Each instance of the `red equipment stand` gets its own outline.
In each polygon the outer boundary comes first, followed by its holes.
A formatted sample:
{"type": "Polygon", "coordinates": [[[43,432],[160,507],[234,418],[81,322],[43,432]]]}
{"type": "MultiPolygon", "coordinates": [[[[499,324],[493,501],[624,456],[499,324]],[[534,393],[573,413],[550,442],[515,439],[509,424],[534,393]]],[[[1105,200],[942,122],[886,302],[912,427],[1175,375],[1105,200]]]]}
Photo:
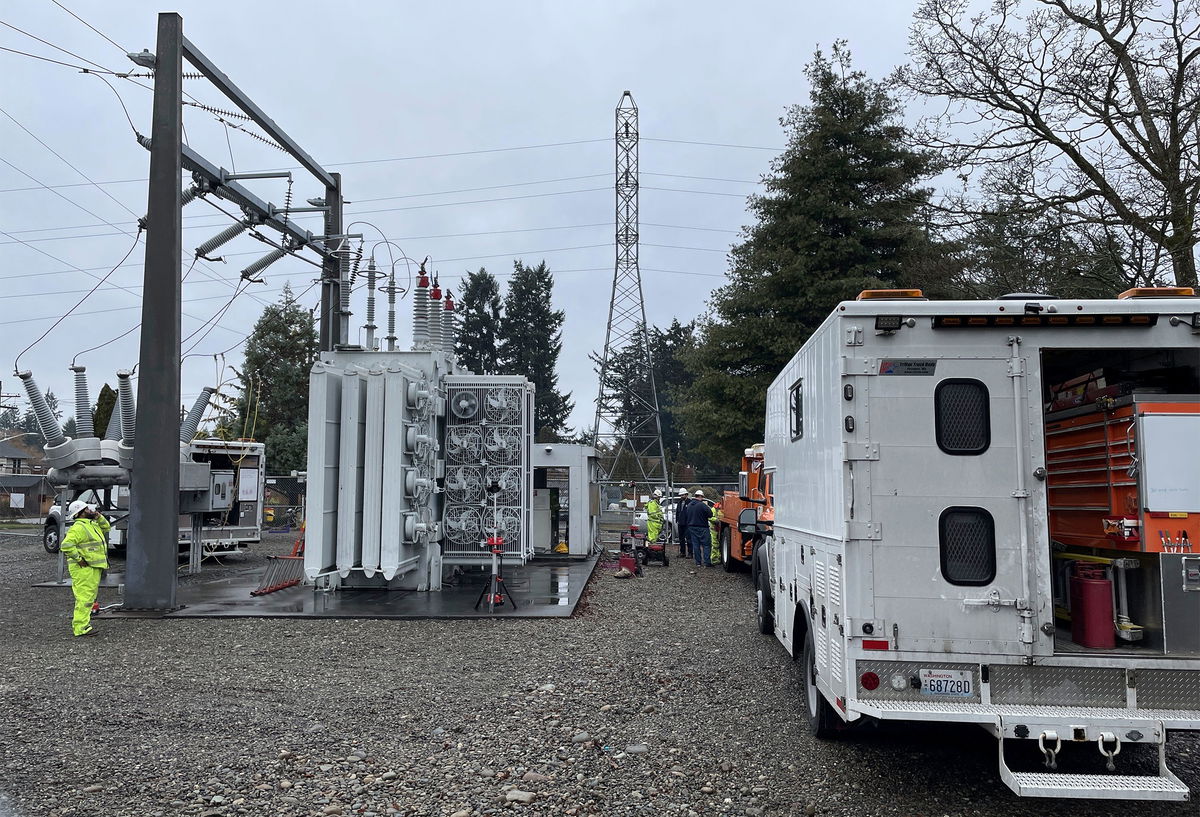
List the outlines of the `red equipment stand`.
{"type": "Polygon", "coordinates": [[[503,607],[506,599],[511,603],[514,609],[519,609],[508,590],[501,575],[503,548],[504,541],[502,537],[492,536],[487,539],[486,543],[492,553],[492,565],[491,574],[484,586],[475,606],[477,611],[486,598],[488,602],[489,612],[494,614],[496,606],[503,607]]]}

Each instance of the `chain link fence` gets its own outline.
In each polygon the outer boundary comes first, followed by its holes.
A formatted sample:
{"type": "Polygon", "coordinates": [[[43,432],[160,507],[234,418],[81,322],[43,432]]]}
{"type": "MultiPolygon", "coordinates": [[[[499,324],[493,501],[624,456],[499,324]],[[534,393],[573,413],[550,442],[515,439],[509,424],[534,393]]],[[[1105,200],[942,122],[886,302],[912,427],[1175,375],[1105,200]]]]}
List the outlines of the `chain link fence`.
{"type": "Polygon", "coordinates": [[[263,514],[262,524],[265,531],[290,531],[299,529],[303,524],[305,517],[305,503],[306,481],[305,476],[280,475],[274,476],[268,475],[265,480],[263,514]]]}

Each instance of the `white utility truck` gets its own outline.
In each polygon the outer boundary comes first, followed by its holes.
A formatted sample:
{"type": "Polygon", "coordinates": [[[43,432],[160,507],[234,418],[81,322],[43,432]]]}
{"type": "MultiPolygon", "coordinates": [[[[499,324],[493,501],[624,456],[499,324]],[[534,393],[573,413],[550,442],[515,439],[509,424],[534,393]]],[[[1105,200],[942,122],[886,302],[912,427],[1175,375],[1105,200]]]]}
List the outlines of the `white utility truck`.
{"type": "MultiPolygon", "coordinates": [[[[772,383],[767,396],[765,459],[774,484],[774,525],[753,557],[760,629],[777,637],[798,663],[805,684],[810,728],[821,738],[870,719],[978,723],[999,738],[1000,777],[1019,795],[1047,797],[1186,800],[1189,789],[1166,767],[1165,743],[1173,730],[1200,730],[1200,301],[1186,288],[1131,290],[1112,300],[1062,300],[1022,293],[990,301],[928,301],[916,290],[869,291],[838,306],[772,383]],[[1122,774],[1121,761],[1158,748],[1158,774],[1122,774]],[[1057,772],[1059,750],[1082,771],[1057,772]]],[[[744,534],[765,528],[748,508],[737,523],[744,534]]]]}

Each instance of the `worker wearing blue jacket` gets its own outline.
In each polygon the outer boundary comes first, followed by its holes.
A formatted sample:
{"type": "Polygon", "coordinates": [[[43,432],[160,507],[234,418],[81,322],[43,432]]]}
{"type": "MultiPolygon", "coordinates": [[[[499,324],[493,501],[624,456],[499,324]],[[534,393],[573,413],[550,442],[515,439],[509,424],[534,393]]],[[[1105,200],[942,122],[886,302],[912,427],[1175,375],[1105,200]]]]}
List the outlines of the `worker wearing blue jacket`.
{"type": "Polygon", "coordinates": [[[705,501],[703,491],[698,488],[694,493],[694,497],[688,504],[686,511],[688,530],[688,535],[693,557],[697,565],[711,566],[709,521],[711,517],[711,509],[705,501]]]}

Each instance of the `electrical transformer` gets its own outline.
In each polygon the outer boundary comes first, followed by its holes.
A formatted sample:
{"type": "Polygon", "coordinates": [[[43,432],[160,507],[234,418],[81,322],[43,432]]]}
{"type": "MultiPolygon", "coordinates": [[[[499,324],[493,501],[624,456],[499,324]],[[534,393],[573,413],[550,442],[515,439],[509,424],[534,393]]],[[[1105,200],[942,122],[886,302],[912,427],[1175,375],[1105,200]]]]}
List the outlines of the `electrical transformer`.
{"type": "Polygon", "coordinates": [[[484,545],[489,536],[503,537],[505,558],[524,562],[532,555],[529,500],[532,490],[533,387],[525,377],[474,375],[459,368],[454,354],[454,315],[451,301],[443,309],[439,291],[423,278],[414,292],[414,349],[380,351],[370,347],[321,352],[310,374],[306,543],[304,568],[308,579],[327,587],[441,590],[444,571],[457,565],[488,565],[492,554],[484,545]]]}

